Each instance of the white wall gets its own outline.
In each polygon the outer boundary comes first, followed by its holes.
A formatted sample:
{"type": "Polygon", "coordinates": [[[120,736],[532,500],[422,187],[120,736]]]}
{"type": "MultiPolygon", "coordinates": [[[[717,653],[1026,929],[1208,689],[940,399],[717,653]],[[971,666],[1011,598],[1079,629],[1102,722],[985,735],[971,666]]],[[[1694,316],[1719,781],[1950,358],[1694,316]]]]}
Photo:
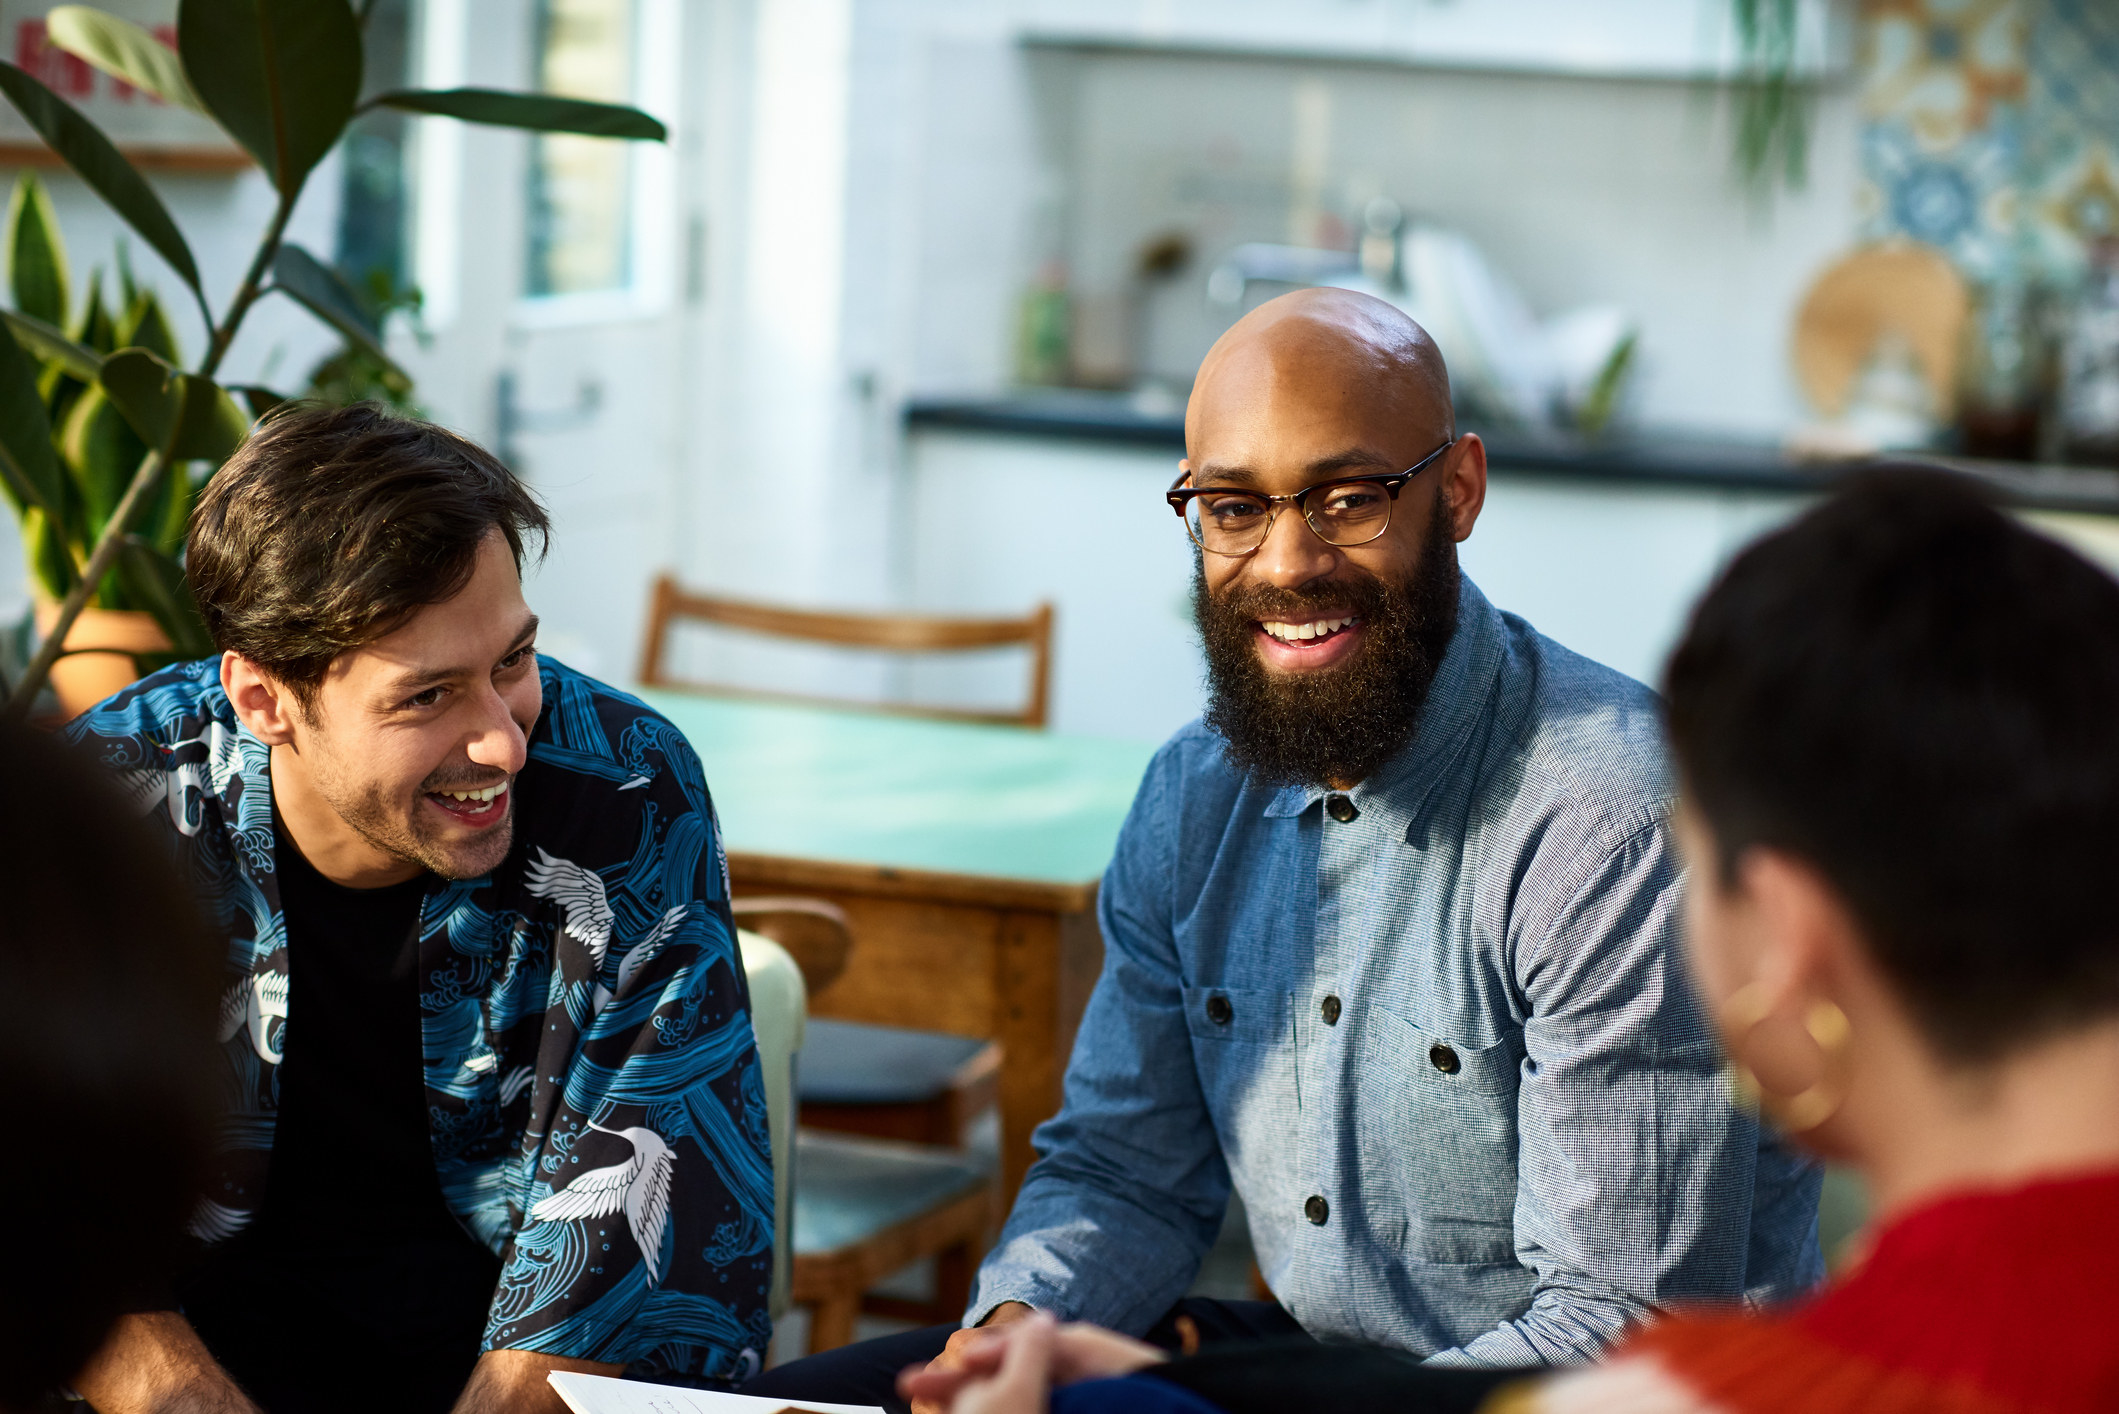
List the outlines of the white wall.
{"type": "MultiPolygon", "coordinates": [[[[1167,484],[1173,457],[1157,450],[933,430],[911,439],[917,502],[931,521],[951,516],[964,532],[918,541],[915,581],[921,604],[1000,612],[1046,597],[1058,604],[1053,728],[1060,731],[1157,742],[1199,712],[1205,699],[1188,598],[1193,551],[1159,494],[1167,484]],[[1025,534],[1024,525],[1051,526],[1051,515],[1025,516],[1022,502],[984,494],[995,483],[1035,488],[1038,508],[1067,507],[1064,524],[1050,534],[1025,534]]],[[[1809,503],[1794,492],[1562,479],[1498,469],[1474,535],[1460,549],[1462,567],[1493,603],[1576,651],[1654,685],[1694,602],[1729,556],[1809,503]]],[[[2033,511],[2026,519],[2119,574],[2119,517],[2033,511]]],[[[1002,664],[948,676],[932,672],[921,686],[947,685],[994,697],[1019,684],[1002,664]]]]}
{"type": "MultiPolygon", "coordinates": [[[[1646,358],[1655,419],[1728,428],[1777,428],[1791,414],[1782,367],[1786,304],[1822,254],[1848,238],[1853,137],[1849,102],[1827,99],[1811,194],[1756,210],[1731,185],[1711,103],[1696,101],[1681,77],[1714,67],[1726,47],[1722,0],[1615,0],[1592,7],[1547,0],[963,0],[696,0],[717,30],[709,131],[711,287],[681,396],[693,409],[681,476],[679,570],[697,583],[820,605],[904,602],[915,591],[908,545],[952,533],[947,523],[921,524],[897,429],[898,408],[913,394],[999,391],[1011,381],[1017,304],[1040,254],[1039,216],[1064,184],[1063,153],[1025,40],[1387,56],[1399,67],[1326,66],[1344,92],[1339,131],[1359,134],[1371,96],[1389,94],[1394,114],[1377,140],[1406,179],[1486,242],[1542,308],[1617,298],[1653,322],[1646,358]],[[815,531],[799,539],[752,533],[746,510],[762,493],[815,505],[815,531]],[[1529,80],[1528,72],[1617,76],[1529,80]]],[[[1262,122],[1286,112],[1291,66],[1225,59],[1111,56],[1103,71],[1137,91],[1167,69],[1224,104],[1255,82],[1262,122]]],[[[1161,135],[1141,124],[1132,160],[1138,169],[1161,135]]],[[[1824,53],[1821,3],[1808,6],[1812,52],[1824,53]]]]}
{"type": "Polygon", "coordinates": [[[1747,198],[1731,175],[1720,105],[1701,87],[1662,79],[1593,78],[1273,60],[1093,52],[1042,56],[1057,92],[1048,121],[1072,129],[1063,167],[1074,198],[1065,236],[1078,304],[1125,308],[1140,248],[1171,231],[1194,242],[1193,261],[1148,299],[1150,373],[1182,385],[1239,311],[1206,298],[1206,275],[1241,241],[1324,243],[1311,233],[1320,220],[1346,228],[1374,196],[1393,198],[1416,220],[1465,232],[1543,317],[1589,304],[1617,305],[1641,327],[1633,415],[1641,424],[1775,438],[1806,414],[1785,353],[1792,313],[1816,272],[1848,245],[1855,227],[1856,106],[1852,94],[1835,88],[1820,103],[1810,184],[1767,205],[1747,198]]]}

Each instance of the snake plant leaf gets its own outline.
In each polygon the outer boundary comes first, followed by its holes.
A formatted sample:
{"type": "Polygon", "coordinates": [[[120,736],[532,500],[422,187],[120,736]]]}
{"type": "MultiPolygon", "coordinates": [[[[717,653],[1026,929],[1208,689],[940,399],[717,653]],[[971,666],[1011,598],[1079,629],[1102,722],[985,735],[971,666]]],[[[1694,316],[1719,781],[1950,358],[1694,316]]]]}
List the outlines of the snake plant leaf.
{"type": "MultiPolygon", "coordinates": [[[[69,408],[59,433],[58,448],[79,501],[79,514],[75,526],[86,545],[94,542],[138,470],[150,444],[136,430],[101,380],[82,391],[69,408]]],[[[105,375],[112,370],[106,361],[105,375]]]]}
{"type": "Polygon", "coordinates": [[[161,302],[151,290],[142,290],[117,324],[114,333],[119,347],[142,347],[173,366],[181,361],[175,342],[175,335],[161,302]]]}
{"type": "Polygon", "coordinates": [[[13,189],[4,234],[14,308],[62,329],[67,322],[70,282],[67,258],[48,193],[34,172],[24,172],[13,189]]]}
{"type": "Polygon", "coordinates": [[[85,383],[93,381],[100,371],[102,357],[94,351],[68,338],[58,329],[32,316],[12,310],[0,310],[0,322],[4,322],[18,344],[32,357],[57,366],[68,374],[85,383]]]}
{"type": "Polygon", "coordinates": [[[34,506],[56,522],[63,518],[64,494],[61,469],[52,445],[51,429],[43,398],[39,390],[37,370],[6,324],[0,324],[0,477],[18,510],[34,506]]]}
{"type": "Polygon", "coordinates": [[[291,199],[314,167],[337,141],[355,111],[362,75],[361,33],[348,0],[182,0],[179,10],[179,49],[184,70],[209,111],[258,161],[284,199],[291,199]]]}
{"type": "Polygon", "coordinates": [[[297,244],[285,243],[278,249],[272,266],[273,288],[288,295],[400,376],[403,372],[383,348],[380,328],[343,278],[297,244]]]}
{"type": "Polygon", "coordinates": [[[185,659],[209,656],[214,650],[212,639],[187,584],[182,566],[171,556],[138,535],[126,535],[118,552],[118,578],[126,598],[150,612],[169,639],[176,654],[185,659]]]}
{"type": "Polygon", "coordinates": [[[127,20],[84,5],[61,5],[50,10],[44,19],[50,43],[134,87],[167,102],[204,114],[206,110],[191,86],[178,55],[143,28],[127,20]]]}
{"type": "Polygon", "coordinates": [[[115,321],[103,297],[103,270],[99,266],[92,271],[80,321],[73,336],[77,343],[97,354],[99,358],[115,350],[119,345],[115,336],[115,321]]]}
{"type": "Polygon", "coordinates": [[[29,507],[22,512],[22,530],[27,564],[36,586],[49,600],[60,601],[74,589],[80,580],[80,564],[59,524],[37,507],[29,507]]]}
{"type": "Polygon", "coordinates": [[[187,243],[159,197],[102,132],[81,113],[20,67],[0,60],[0,91],[73,171],[152,247],[204,303],[197,268],[187,243]]]}
{"type": "Polygon", "coordinates": [[[444,90],[403,90],[388,92],[371,99],[363,108],[388,107],[408,112],[456,118],[463,121],[544,132],[567,133],[609,138],[666,142],[666,125],[634,107],[540,94],[531,94],[472,88],[444,90]]]}

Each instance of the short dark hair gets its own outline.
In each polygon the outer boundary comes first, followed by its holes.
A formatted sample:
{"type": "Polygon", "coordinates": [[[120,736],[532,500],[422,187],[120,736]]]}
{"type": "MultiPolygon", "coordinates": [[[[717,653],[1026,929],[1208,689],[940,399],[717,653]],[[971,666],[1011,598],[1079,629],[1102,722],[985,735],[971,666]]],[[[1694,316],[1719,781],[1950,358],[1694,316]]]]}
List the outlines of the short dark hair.
{"type": "Polygon", "coordinates": [[[187,575],[217,648],[238,652],[287,685],[306,708],[336,656],[392,632],[422,607],[451,598],[470,580],[479,546],[496,527],[505,537],[519,569],[532,536],[541,551],[550,529],[545,513],[529,490],[493,454],[447,429],[366,403],[342,407],[299,405],[276,411],[208,482],[191,517],[187,543],[187,575]]]}
{"type": "Polygon", "coordinates": [[[0,1409],[26,1409],[77,1374],[123,1311],[166,1299],[188,1216],[198,1195],[216,1115],[215,999],[226,949],[183,886],[169,845],[146,828],[101,767],[46,735],[0,725],[0,772],[17,807],[0,812],[0,879],[5,881],[8,916],[0,931],[0,992],[13,999],[0,1032],[0,1089],[22,1143],[0,1168],[0,1212],[19,1215],[10,1232],[10,1260],[21,1276],[0,1285],[0,1409]]]}
{"type": "Polygon", "coordinates": [[[1717,842],[1725,877],[1751,846],[1781,848],[1816,867],[1844,899],[1873,955],[1942,1060],[1982,1064],[2050,1035],[2119,1012],[2119,919],[2110,891],[2119,863],[2119,580],[2002,511],[1968,478],[1904,464],[1867,472],[1797,521],[1750,546],[1725,569],[1697,608],[1667,671],[1668,724],[1684,788],[1717,842]]]}

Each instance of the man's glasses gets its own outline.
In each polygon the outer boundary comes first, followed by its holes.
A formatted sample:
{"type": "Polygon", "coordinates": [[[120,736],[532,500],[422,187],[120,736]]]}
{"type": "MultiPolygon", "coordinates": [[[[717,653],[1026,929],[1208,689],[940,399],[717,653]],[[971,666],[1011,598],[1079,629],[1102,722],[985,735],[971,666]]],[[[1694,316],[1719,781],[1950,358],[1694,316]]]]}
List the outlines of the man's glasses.
{"type": "Polygon", "coordinates": [[[1236,488],[1183,486],[1190,473],[1181,474],[1165,496],[1195,542],[1205,553],[1238,558],[1254,552],[1263,544],[1282,506],[1292,505],[1321,540],[1337,547],[1357,546],[1380,537],[1388,527],[1392,507],[1405,485],[1456,445],[1453,437],[1406,471],[1366,475],[1321,482],[1288,495],[1270,495],[1236,488]]]}

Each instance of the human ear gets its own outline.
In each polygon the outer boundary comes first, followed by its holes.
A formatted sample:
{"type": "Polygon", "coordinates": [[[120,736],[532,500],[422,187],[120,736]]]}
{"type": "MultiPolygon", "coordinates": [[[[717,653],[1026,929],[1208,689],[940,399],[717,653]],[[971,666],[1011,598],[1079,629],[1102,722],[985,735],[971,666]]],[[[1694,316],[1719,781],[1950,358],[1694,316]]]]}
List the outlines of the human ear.
{"type": "Polygon", "coordinates": [[[1753,916],[1752,940],[1756,953],[1752,978],[1776,1005],[1830,992],[1846,949],[1854,940],[1854,925],[1844,904],[1830,882],[1810,862],[1776,849],[1758,846],[1745,851],[1737,863],[1737,885],[1753,916]]]}
{"type": "Polygon", "coordinates": [[[289,690],[252,661],[233,651],[222,654],[220,670],[221,683],[242,726],[269,746],[289,744],[293,741],[296,708],[289,690]]]}
{"type": "Polygon", "coordinates": [[[1725,999],[1718,1020],[1730,1058],[1768,1115],[1787,1133],[1809,1133],[1828,1121],[1845,1097],[1849,1011],[1854,1008],[1849,984],[1860,963],[1860,934],[1854,919],[1830,881],[1808,861],[1761,846],[1747,851],[1738,862],[1738,886],[1752,919],[1753,971],[1750,980],[1725,999]]]}
{"type": "Polygon", "coordinates": [[[1451,532],[1454,540],[1461,543],[1469,539],[1482,508],[1487,488],[1487,466],[1484,446],[1477,434],[1464,433],[1457,440],[1457,444],[1444,458],[1442,497],[1451,519],[1451,532]]]}

